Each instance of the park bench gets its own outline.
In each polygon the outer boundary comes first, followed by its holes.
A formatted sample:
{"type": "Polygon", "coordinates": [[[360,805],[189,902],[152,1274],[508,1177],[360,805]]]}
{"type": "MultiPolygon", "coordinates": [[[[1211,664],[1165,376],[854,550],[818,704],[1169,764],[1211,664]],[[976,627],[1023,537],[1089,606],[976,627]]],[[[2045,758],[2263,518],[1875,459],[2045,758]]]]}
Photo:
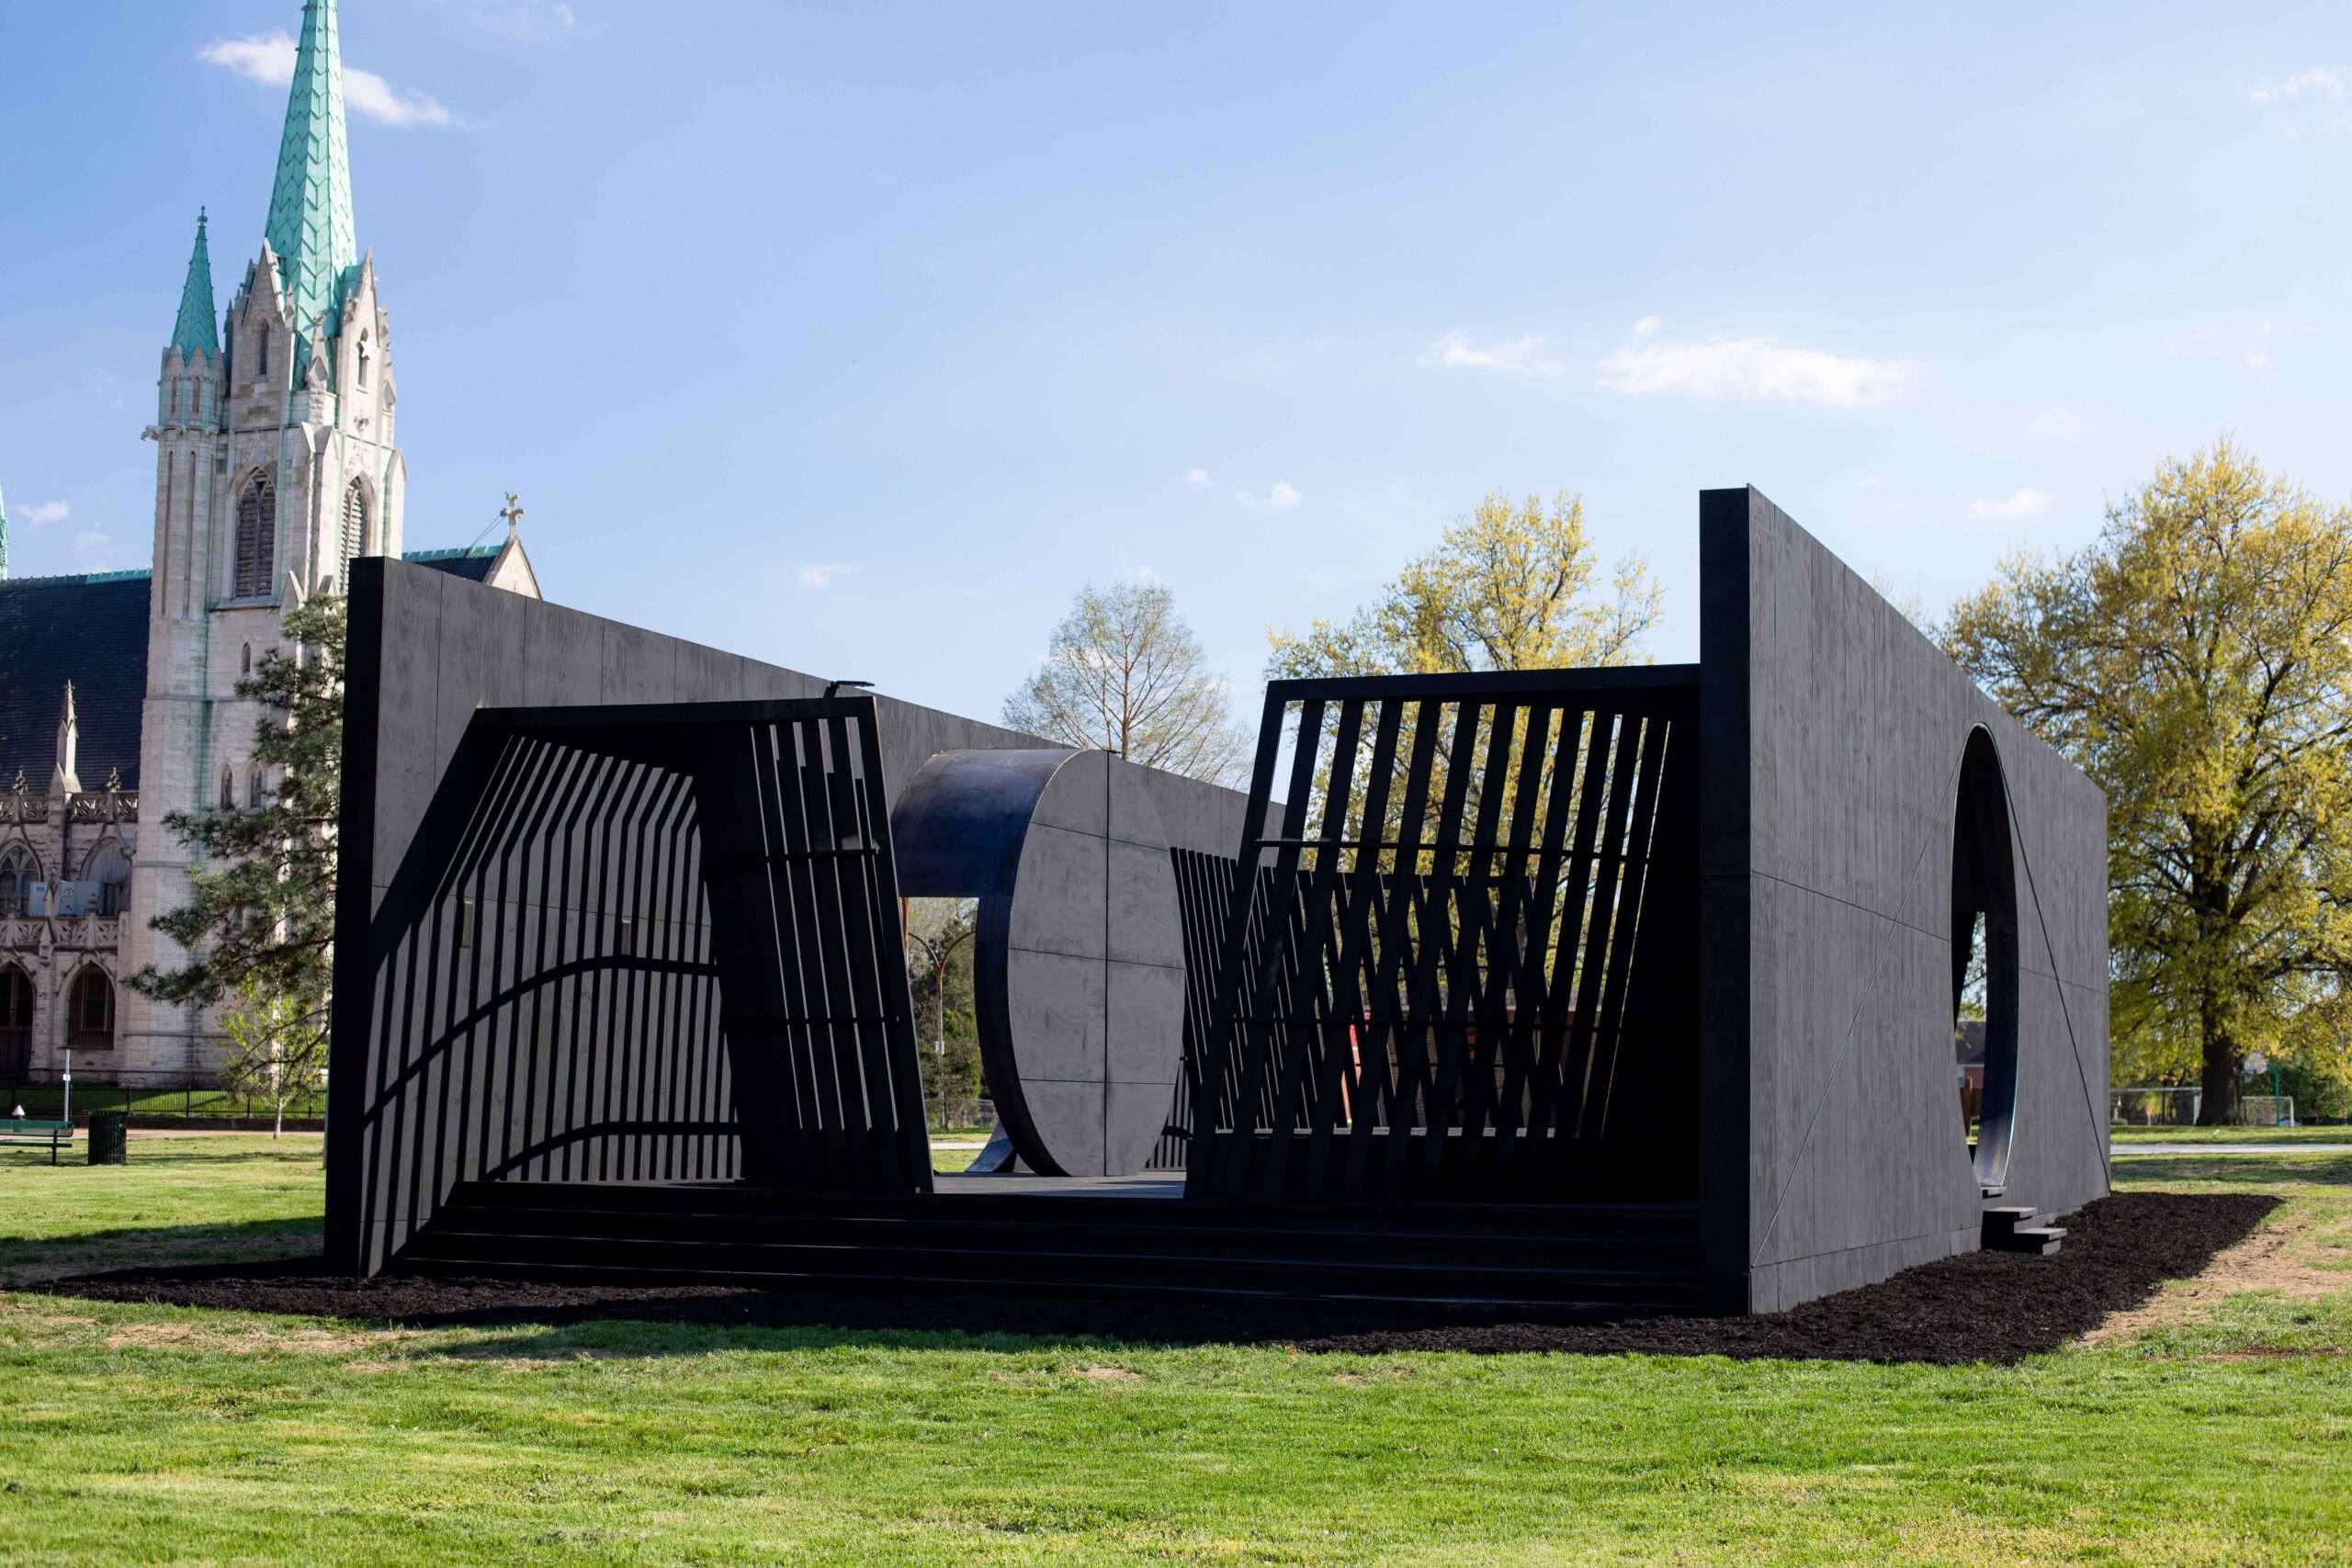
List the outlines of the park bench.
{"type": "Polygon", "coordinates": [[[0,1145],[38,1146],[45,1143],[51,1149],[52,1166],[58,1163],[57,1156],[60,1146],[70,1146],[74,1134],[73,1123],[68,1121],[35,1119],[0,1118],[0,1145]]]}

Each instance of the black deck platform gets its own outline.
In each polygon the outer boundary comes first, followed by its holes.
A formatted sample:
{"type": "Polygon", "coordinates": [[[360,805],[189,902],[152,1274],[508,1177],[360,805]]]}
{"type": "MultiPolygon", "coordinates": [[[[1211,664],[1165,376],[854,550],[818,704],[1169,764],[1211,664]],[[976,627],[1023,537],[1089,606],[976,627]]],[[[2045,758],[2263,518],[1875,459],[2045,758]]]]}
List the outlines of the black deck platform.
{"type": "Polygon", "coordinates": [[[1683,1312],[1697,1307],[1698,1237],[1694,1205],[1370,1205],[1171,1201],[1172,1183],[1158,1178],[1041,1190],[1017,1179],[945,1179],[935,1194],[905,1197],[837,1196],[736,1183],[463,1182],[401,1257],[401,1269],[451,1275],[492,1271],[551,1279],[761,1285],[855,1284],[882,1288],[1173,1293],[1198,1297],[1294,1297],[1573,1310],[1683,1312]]]}

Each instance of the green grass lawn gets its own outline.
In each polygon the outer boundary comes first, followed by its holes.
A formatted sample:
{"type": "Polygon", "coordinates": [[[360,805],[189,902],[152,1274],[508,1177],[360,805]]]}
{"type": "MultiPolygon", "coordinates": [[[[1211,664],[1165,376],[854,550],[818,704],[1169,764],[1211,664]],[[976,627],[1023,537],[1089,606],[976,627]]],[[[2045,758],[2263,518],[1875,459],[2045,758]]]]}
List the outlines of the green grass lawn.
{"type": "MultiPolygon", "coordinates": [[[[2135,1331],[2001,1370],[1573,1357],[1340,1356],[933,1334],[596,1325],[437,1330],[0,1295],[0,1559],[12,1562],[2302,1562],[2352,1559],[2352,1156],[2149,1157],[2118,1173],[2132,1187],[2270,1190],[2289,1200],[2264,1235],[2280,1243],[2264,1290],[2180,1290],[2135,1331]]],[[[312,1245],[320,1209],[315,1139],[141,1140],[126,1168],[58,1168],[0,1155],[0,1267],[312,1245]]]]}
{"type": "Polygon", "coordinates": [[[2111,1141],[2117,1145],[2145,1144],[2233,1144],[2352,1143],[2352,1125],[2313,1125],[2288,1127],[2249,1126],[2199,1127],[2195,1126],[2154,1127],[2119,1126],[2111,1128],[2111,1141]]]}
{"type": "MultiPolygon", "coordinates": [[[[72,1106],[77,1118],[95,1109],[128,1110],[141,1118],[190,1115],[200,1117],[246,1116],[269,1117],[274,1113],[266,1100],[242,1098],[216,1089],[132,1089],[128,1094],[113,1085],[77,1082],[72,1106]]],[[[55,1119],[63,1106],[63,1089],[60,1084],[26,1085],[7,1091],[7,1100],[0,1102],[0,1111],[21,1104],[30,1117],[55,1119]]],[[[285,1114],[289,1118],[323,1116],[325,1097],[321,1095],[288,1102],[285,1114]]]]}

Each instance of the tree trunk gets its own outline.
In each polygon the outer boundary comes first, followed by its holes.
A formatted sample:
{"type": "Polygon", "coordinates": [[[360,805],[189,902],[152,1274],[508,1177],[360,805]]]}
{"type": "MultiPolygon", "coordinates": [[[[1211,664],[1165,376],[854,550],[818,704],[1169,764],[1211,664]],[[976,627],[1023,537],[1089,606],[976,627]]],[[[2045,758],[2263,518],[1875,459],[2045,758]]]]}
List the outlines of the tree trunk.
{"type": "Polygon", "coordinates": [[[2229,1125],[2237,1122],[2242,1083],[2242,1064],[2233,1041],[2226,1034],[2210,1035],[2205,1042],[2200,1077],[2201,1099],[2198,1119],[2199,1125],[2229,1125]]]}
{"type": "Polygon", "coordinates": [[[284,1103],[281,1100],[275,1105],[275,1120],[273,1129],[273,1141],[279,1139],[282,1135],[284,1103]]]}

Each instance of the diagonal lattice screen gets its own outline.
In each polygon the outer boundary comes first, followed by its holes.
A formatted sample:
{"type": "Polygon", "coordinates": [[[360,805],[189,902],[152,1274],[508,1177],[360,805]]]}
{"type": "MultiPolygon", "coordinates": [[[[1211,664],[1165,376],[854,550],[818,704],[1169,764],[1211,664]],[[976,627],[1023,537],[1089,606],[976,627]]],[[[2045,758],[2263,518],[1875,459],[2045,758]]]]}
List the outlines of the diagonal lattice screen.
{"type": "Polygon", "coordinates": [[[1240,863],[1255,868],[1251,897],[1217,888],[1223,925],[1207,1014],[1192,1062],[1188,1192],[1200,1197],[1427,1198],[1544,1202],[1600,1196],[1684,1197],[1696,1189],[1696,685],[1678,671],[1563,671],[1275,682],[1269,690],[1240,863]],[[1277,773],[1286,776],[1290,834],[1266,832],[1277,773]]]}

